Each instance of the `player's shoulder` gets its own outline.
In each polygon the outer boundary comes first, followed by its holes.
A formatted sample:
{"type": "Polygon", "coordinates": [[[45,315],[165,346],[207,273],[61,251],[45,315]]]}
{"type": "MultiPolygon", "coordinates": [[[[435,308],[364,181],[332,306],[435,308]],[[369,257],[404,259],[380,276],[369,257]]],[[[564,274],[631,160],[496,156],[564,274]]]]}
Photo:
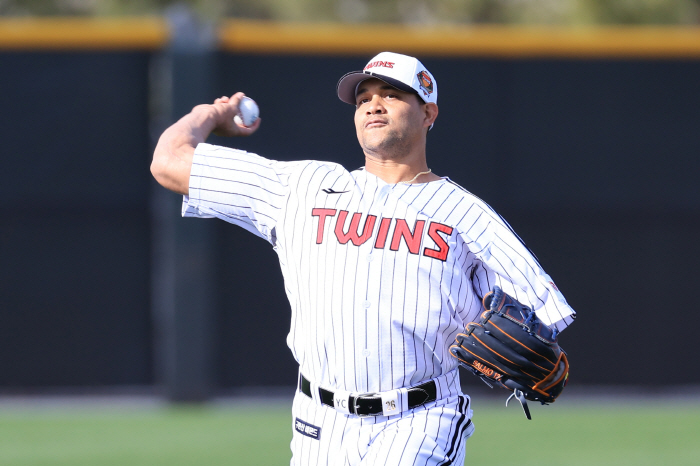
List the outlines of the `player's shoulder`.
{"type": "Polygon", "coordinates": [[[347,172],[344,166],[338,163],[329,161],[317,160],[306,160],[302,162],[312,167],[328,171],[332,171],[347,172]]]}
{"type": "Polygon", "coordinates": [[[333,162],[314,160],[284,160],[263,156],[256,153],[240,149],[206,143],[201,143],[196,147],[195,154],[201,156],[224,159],[243,161],[249,161],[257,164],[264,165],[284,167],[289,171],[302,171],[309,168],[331,171],[336,171],[343,168],[338,164],[333,162]]]}
{"type": "Polygon", "coordinates": [[[451,190],[451,195],[460,197],[471,202],[473,201],[484,205],[489,206],[485,202],[476,195],[462,186],[451,179],[448,176],[442,177],[444,181],[446,186],[451,190]]]}
{"type": "Polygon", "coordinates": [[[464,205],[462,207],[464,213],[455,227],[466,238],[474,239],[483,236],[485,229],[494,228],[501,233],[498,234],[506,233],[520,243],[528,250],[535,260],[538,260],[535,255],[507,221],[496,210],[483,200],[459,185],[448,179],[449,183],[454,186],[457,193],[463,196],[464,205]]]}
{"type": "Polygon", "coordinates": [[[341,165],[334,162],[318,160],[300,160],[289,162],[281,162],[291,168],[295,173],[296,184],[300,187],[322,183],[326,180],[342,177],[347,177],[348,171],[341,165]]]}
{"type": "Polygon", "coordinates": [[[222,166],[226,167],[239,162],[248,163],[253,163],[257,165],[269,165],[269,163],[274,161],[265,158],[257,154],[240,149],[206,143],[199,143],[195,149],[194,156],[195,160],[200,159],[206,159],[210,165],[222,166]]]}
{"type": "Polygon", "coordinates": [[[479,211],[486,211],[495,213],[495,210],[487,203],[478,196],[465,188],[448,177],[443,177],[444,189],[449,190],[449,197],[463,208],[470,209],[475,209],[479,211]]]}
{"type": "Polygon", "coordinates": [[[492,206],[475,194],[452,180],[448,177],[443,177],[446,188],[450,190],[450,197],[455,208],[451,219],[457,229],[465,231],[471,228],[476,221],[496,222],[504,226],[509,227],[505,220],[492,206]]]}

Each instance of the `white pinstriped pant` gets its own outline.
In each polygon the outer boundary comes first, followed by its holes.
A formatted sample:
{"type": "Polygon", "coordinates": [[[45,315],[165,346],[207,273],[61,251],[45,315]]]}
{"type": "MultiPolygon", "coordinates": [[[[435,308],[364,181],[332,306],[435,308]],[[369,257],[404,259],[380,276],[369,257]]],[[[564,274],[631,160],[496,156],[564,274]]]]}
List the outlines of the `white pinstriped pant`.
{"type": "Polygon", "coordinates": [[[462,466],[464,462],[466,440],[472,435],[474,429],[469,397],[460,393],[458,388],[445,396],[425,405],[391,416],[358,417],[341,413],[330,407],[322,404],[298,391],[293,402],[293,438],[291,444],[292,454],[291,466],[445,466],[449,465],[462,466]],[[302,435],[295,427],[301,425],[311,429],[312,435],[302,435]]]}

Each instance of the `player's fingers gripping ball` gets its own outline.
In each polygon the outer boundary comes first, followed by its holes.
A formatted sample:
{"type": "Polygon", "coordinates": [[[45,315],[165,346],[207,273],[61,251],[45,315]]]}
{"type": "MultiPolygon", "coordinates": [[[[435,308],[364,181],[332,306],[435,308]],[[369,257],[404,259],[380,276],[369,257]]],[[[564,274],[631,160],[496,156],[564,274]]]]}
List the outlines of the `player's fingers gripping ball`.
{"type": "MultiPolygon", "coordinates": [[[[490,385],[494,384],[512,391],[524,402],[523,398],[527,400],[538,401],[544,404],[554,402],[564,388],[568,379],[569,367],[566,355],[558,343],[556,330],[552,331],[549,327],[539,320],[534,311],[505,293],[498,286],[483,298],[484,311],[479,322],[473,322],[467,325],[465,333],[456,335],[456,344],[450,347],[450,352],[461,364],[490,385]]],[[[529,413],[525,403],[524,407],[529,419],[529,413]]]]}

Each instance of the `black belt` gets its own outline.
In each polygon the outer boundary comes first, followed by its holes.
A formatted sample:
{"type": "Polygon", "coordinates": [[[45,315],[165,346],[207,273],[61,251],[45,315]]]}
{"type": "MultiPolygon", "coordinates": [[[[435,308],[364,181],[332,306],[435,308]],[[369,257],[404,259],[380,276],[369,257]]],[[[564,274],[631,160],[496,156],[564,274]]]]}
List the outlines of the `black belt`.
{"type": "MultiPolygon", "coordinates": [[[[382,415],[383,411],[382,406],[382,398],[376,393],[368,393],[355,396],[349,396],[349,409],[350,413],[360,416],[371,416],[382,415]]],[[[432,380],[423,384],[408,389],[408,409],[413,409],[431,401],[435,401],[437,396],[436,383],[432,380]]],[[[321,402],[326,405],[331,407],[335,407],[333,402],[334,396],[334,392],[319,387],[319,393],[321,402]]],[[[312,398],[311,387],[311,383],[301,374],[299,388],[302,393],[311,398],[312,398]]]]}

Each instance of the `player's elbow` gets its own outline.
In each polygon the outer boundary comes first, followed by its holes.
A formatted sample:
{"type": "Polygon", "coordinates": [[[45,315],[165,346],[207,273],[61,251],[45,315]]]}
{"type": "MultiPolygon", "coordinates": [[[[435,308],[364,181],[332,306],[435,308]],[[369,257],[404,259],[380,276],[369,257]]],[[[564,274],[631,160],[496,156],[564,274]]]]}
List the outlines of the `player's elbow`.
{"type": "Polygon", "coordinates": [[[162,149],[158,146],[154,152],[153,159],[150,166],[150,170],[152,175],[156,180],[159,184],[164,185],[164,182],[166,182],[166,165],[164,162],[163,157],[161,153],[162,149]]]}
{"type": "Polygon", "coordinates": [[[188,174],[180,173],[184,170],[178,170],[178,165],[162,153],[162,148],[157,147],[152,161],[150,167],[151,174],[158,183],[165,188],[180,194],[187,195],[189,191],[188,183],[189,179],[188,174]]]}
{"type": "Polygon", "coordinates": [[[150,166],[150,171],[155,180],[160,184],[163,185],[164,177],[164,172],[163,167],[161,161],[157,157],[155,153],[150,166]]]}

